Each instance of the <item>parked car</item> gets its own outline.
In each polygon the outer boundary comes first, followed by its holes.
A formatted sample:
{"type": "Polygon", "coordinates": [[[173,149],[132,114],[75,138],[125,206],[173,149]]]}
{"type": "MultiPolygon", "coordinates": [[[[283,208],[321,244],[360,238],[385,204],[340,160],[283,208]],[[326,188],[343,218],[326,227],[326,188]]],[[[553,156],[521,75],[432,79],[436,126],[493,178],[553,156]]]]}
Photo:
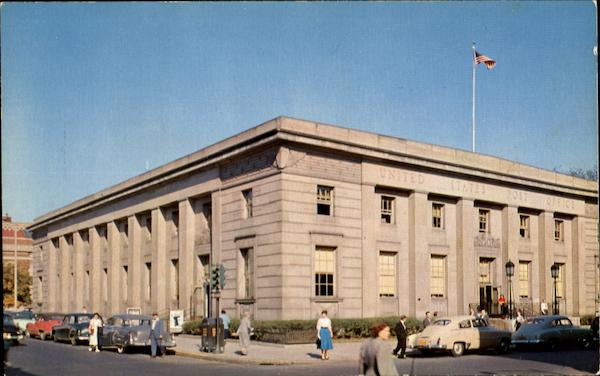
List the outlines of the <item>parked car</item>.
{"type": "Polygon", "coordinates": [[[462,356],[465,350],[486,349],[492,348],[497,349],[500,353],[504,353],[509,350],[511,341],[511,332],[504,330],[500,330],[492,326],[488,326],[484,320],[470,316],[455,316],[457,317],[440,318],[417,335],[415,339],[415,348],[422,352],[445,351],[451,351],[453,356],[462,356]]]}
{"type": "Polygon", "coordinates": [[[590,346],[593,340],[593,334],[591,330],[575,326],[568,317],[560,315],[551,315],[549,316],[540,316],[529,319],[512,335],[512,343],[517,346],[536,346],[545,347],[554,350],[559,346],[579,346],[586,348],[590,346]]]}
{"type": "Polygon", "coordinates": [[[36,322],[35,321],[34,314],[30,311],[8,311],[5,313],[10,314],[14,322],[14,324],[20,328],[23,333],[24,331],[25,333],[27,324],[36,322]]]}
{"type": "Polygon", "coordinates": [[[52,338],[53,328],[56,326],[61,324],[65,314],[51,313],[41,313],[35,315],[36,321],[32,323],[27,324],[26,331],[26,336],[28,337],[32,336],[35,337],[39,337],[42,341],[48,339],[52,338]]]}
{"type": "Polygon", "coordinates": [[[69,341],[72,345],[76,345],[80,342],[85,342],[89,341],[89,332],[88,330],[89,322],[94,315],[90,313],[72,313],[64,316],[61,324],[53,327],[52,334],[53,339],[55,342],[62,341],[69,341]]]}
{"type": "Polygon", "coordinates": [[[3,316],[3,337],[4,341],[8,341],[13,345],[17,345],[21,342],[23,338],[23,334],[20,328],[15,324],[11,315],[4,313],[3,316]]]}
{"type": "MultiPolygon", "coordinates": [[[[142,315],[124,314],[120,314],[110,317],[106,322],[103,330],[102,339],[102,345],[103,349],[108,348],[116,348],[118,353],[122,353],[126,352],[128,348],[137,347],[150,347],[151,316],[142,315]]],[[[167,348],[175,347],[175,341],[173,335],[168,333],[165,326],[163,333],[163,345],[167,348]]]]}

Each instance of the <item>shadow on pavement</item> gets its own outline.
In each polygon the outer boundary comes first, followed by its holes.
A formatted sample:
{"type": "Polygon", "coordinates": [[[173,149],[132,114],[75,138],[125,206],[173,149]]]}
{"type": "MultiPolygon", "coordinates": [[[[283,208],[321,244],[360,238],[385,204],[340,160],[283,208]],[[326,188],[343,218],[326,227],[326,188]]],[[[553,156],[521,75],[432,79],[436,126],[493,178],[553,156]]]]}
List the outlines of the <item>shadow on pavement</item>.
{"type": "Polygon", "coordinates": [[[305,355],[307,355],[312,358],[317,359],[321,359],[321,355],[316,353],[308,353],[305,355]]]}
{"type": "Polygon", "coordinates": [[[8,376],[36,376],[36,375],[23,371],[19,368],[16,368],[8,366],[5,369],[5,375],[8,376]]]}
{"type": "Polygon", "coordinates": [[[573,368],[577,370],[594,374],[598,371],[599,365],[599,358],[598,347],[589,349],[573,348],[562,349],[555,351],[544,351],[537,349],[532,349],[528,350],[524,349],[514,350],[510,353],[501,356],[510,359],[519,359],[546,363],[573,368]]]}

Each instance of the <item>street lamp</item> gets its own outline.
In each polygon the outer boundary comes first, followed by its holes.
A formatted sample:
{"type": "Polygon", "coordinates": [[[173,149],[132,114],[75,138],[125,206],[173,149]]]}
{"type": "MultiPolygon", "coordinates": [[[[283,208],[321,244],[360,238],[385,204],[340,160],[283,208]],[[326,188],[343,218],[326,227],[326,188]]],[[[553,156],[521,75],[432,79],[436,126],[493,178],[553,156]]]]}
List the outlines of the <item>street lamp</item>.
{"type": "Polygon", "coordinates": [[[551,266],[551,275],[554,280],[554,301],[553,314],[557,315],[559,312],[557,296],[557,280],[559,276],[559,271],[560,267],[559,264],[555,263],[551,266]]]}
{"type": "Polygon", "coordinates": [[[509,283],[509,318],[512,319],[513,317],[513,312],[512,291],[512,278],[514,275],[514,263],[512,263],[509,258],[509,261],[505,264],[506,276],[508,277],[509,283]]]}

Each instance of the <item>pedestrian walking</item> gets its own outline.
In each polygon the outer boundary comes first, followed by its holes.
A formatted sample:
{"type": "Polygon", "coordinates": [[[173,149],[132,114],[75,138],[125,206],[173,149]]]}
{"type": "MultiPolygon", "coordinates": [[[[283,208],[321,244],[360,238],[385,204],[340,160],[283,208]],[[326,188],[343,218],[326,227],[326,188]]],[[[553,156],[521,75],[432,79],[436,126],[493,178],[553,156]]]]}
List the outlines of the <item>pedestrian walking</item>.
{"type": "Polygon", "coordinates": [[[431,317],[431,313],[428,311],[427,310],[425,319],[423,321],[423,329],[432,324],[433,322],[431,317]]]}
{"type": "Polygon", "coordinates": [[[98,350],[102,350],[103,342],[102,343],[103,330],[104,322],[102,316],[98,314],[99,324],[98,322],[97,333],[97,346],[98,350]]]}
{"type": "Polygon", "coordinates": [[[151,346],[151,357],[156,359],[157,351],[157,347],[161,357],[164,355],[165,351],[164,347],[162,345],[162,341],[164,328],[164,324],[162,320],[161,320],[155,311],[152,315],[150,336],[151,346]]]}
{"type": "Polygon", "coordinates": [[[317,332],[317,336],[319,340],[319,348],[321,351],[321,360],[329,360],[328,350],[333,349],[332,338],[333,337],[331,320],[327,316],[327,311],[323,310],[319,319],[316,326],[317,332]]]}
{"type": "Polygon", "coordinates": [[[517,315],[515,323],[515,331],[519,329],[522,324],[526,321],[520,309],[517,309],[516,314],[517,315]]]}
{"type": "Polygon", "coordinates": [[[225,310],[221,310],[221,313],[219,317],[222,320],[224,329],[224,339],[230,338],[228,337],[230,336],[229,325],[231,320],[229,316],[227,314],[225,310]]]}
{"type": "Polygon", "coordinates": [[[101,324],[100,317],[98,313],[94,313],[94,314],[88,325],[89,341],[89,346],[88,351],[100,352],[100,349],[98,347],[98,328],[101,324]]]}
{"type": "Polygon", "coordinates": [[[250,318],[250,313],[245,311],[239,325],[236,335],[238,335],[241,355],[245,356],[248,354],[248,350],[250,343],[250,334],[252,330],[250,318]]]}
{"type": "Polygon", "coordinates": [[[393,359],[389,354],[390,346],[388,342],[390,334],[390,328],[386,323],[383,322],[375,324],[371,330],[371,338],[364,342],[361,346],[359,356],[359,374],[367,376],[375,375],[386,376],[397,376],[398,372],[395,366],[393,359]]]}
{"type": "Polygon", "coordinates": [[[405,324],[406,315],[400,316],[400,321],[396,324],[395,328],[395,332],[397,339],[397,345],[393,352],[393,354],[398,356],[398,358],[406,358],[406,349],[407,329],[405,324]],[[399,350],[401,352],[398,354],[399,350]]]}

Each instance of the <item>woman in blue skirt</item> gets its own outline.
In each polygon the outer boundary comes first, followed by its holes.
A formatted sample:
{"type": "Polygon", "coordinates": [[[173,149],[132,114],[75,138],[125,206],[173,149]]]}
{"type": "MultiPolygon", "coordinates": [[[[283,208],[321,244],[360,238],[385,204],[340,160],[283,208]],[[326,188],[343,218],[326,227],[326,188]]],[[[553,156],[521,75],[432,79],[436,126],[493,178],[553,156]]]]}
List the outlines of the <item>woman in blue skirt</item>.
{"type": "Polygon", "coordinates": [[[333,349],[332,338],[333,337],[331,320],[327,316],[327,311],[323,310],[319,319],[317,323],[317,335],[320,341],[319,349],[321,350],[321,360],[329,360],[328,351],[329,350],[333,349]]]}

